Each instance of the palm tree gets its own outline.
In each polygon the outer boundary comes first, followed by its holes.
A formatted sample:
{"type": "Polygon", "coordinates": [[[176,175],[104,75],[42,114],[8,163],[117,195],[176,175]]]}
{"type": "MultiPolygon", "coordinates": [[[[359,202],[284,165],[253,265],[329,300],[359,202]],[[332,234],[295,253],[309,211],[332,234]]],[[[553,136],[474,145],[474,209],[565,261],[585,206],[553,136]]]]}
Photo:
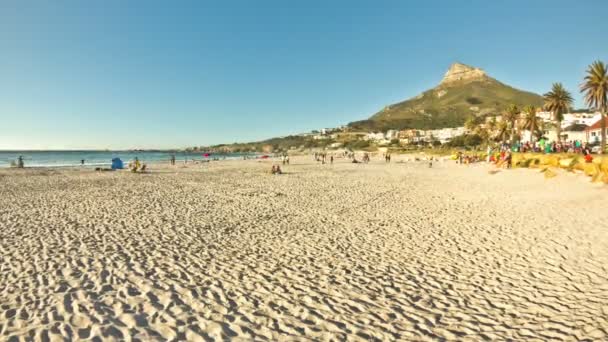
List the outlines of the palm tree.
{"type": "Polygon", "coordinates": [[[503,143],[509,136],[510,135],[509,124],[507,121],[503,120],[499,122],[498,122],[496,126],[497,133],[496,138],[499,142],[503,143]]]}
{"type": "Polygon", "coordinates": [[[535,106],[531,105],[527,105],[523,110],[525,114],[524,123],[522,128],[527,129],[531,132],[530,141],[532,144],[534,141],[534,135],[536,132],[539,126],[539,122],[538,118],[536,114],[536,110],[535,106]]]}
{"type": "Polygon", "coordinates": [[[487,128],[487,127],[478,126],[475,132],[475,133],[481,137],[484,142],[489,142],[490,140],[490,134],[487,128]]]}
{"type": "Polygon", "coordinates": [[[487,122],[486,127],[490,135],[494,135],[495,132],[497,127],[497,122],[496,117],[493,117],[487,122]]]}
{"type": "Polygon", "coordinates": [[[474,131],[474,130],[476,127],[477,126],[476,121],[474,116],[469,116],[465,122],[464,126],[466,127],[464,128],[470,132],[474,131]]]}
{"type": "Polygon", "coordinates": [[[563,119],[563,114],[568,111],[572,104],[573,99],[570,93],[565,89],[561,83],[553,83],[551,91],[545,94],[544,95],[544,109],[553,112],[553,116],[556,126],[557,140],[561,142],[561,123],[563,119]]]}
{"type": "Polygon", "coordinates": [[[511,143],[515,142],[514,141],[514,136],[516,132],[516,122],[518,118],[519,114],[519,109],[516,105],[512,104],[507,108],[507,109],[503,115],[503,119],[510,124],[511,134],[511,143]]]}
{"type": "Polygon", "coordinates": [[[606,116],[608,108],[608,71],[606,65],[600,61],[595,61],[587,68],[587,74],[584,79],[584,83],[580,86],[580,91],[584,93],[584,98],[587,105],[600,111],[601,115],[601,151],[604,152],[606,147],[606,116]]]}

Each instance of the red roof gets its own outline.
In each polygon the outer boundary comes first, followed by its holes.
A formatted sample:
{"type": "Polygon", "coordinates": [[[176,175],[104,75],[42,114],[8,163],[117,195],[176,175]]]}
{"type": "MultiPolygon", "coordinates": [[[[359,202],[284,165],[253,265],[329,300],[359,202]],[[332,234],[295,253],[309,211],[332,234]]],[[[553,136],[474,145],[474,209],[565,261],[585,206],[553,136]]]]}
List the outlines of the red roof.
{"type": "MultiPolygon", "coordinates": [[[[587,128],[586,131],[600,130],[601,128],[601,119],[595,123],[587,128]]],[[[608,127],[608,117],[604,117],[604,121],[606,122],[606,127],[608,127]]]]}

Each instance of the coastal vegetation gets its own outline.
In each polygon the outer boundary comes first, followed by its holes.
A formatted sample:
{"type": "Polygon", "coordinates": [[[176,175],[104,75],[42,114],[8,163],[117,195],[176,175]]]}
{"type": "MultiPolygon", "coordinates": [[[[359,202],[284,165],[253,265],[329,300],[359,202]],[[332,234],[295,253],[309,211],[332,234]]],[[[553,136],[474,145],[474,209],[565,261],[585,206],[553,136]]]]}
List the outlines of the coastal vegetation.
{"type": "Polygon", "coordinates": [[[600,61],[595,61],[588,67],[584,82],[581,86],[581,90],[584,94],[585,102],[591,107],[595,108],[601,112],[601,150],[606,151],[606,116],[608,109],[608,71],[606,65],[600,61]]]}
{"type": "MultiPolygon", "coordinates": [[[[562,124],[565,113],[584,113],[590,110],[599,110],[605,119],[608,108],[608,70],[603,62],[597,61],[590,65],[580,89],[590,109],[572,109],[573,95],[559,82],[553,83],[551,89],[542,96],[510,87],[486,75],[483,70],[457,63],[453,65],[439,85],[409,100],[388,106],[368,119],[352,122],[347,126],[322,133],[315,131],[309,133],[269,139],[256,142],[225,144],[189,149],[193,151],[253,152],[278,153],[336,149],[373,151],[381,147],[397,152],[405,152],[413,150],[462,148],[481,149],[487,145],[507,143],[515,144],[519,141],[528,140],[532,143],[546,137],[547,132],[555,131],[555,141],[560,142],[562,138],[562,124]],[[408,139],[393,135],[379,140],[369,136],[389,130],[396,132],[411,130],[426,130],[424,139],[408,139]],[[440,140],[428,133],[437,127],[458,127],[465,128],[460,135],[440,140]],[[551,113],[551,119],[538,117],[541,110],[551,113]]],[[[601,142],[604,152],[606,137],[605,120],[602,120],[601,142]]]]}
{"type": "Polygon", "coordinates": [[[544,108],[549,111],[553,113],[557,135],[558,141],[561,141],[561,124],[563,120],[563,114],[567,112],[573,103],[573,99],[570,93],[565,89],[561,83],[554,83],[551,90],[548,93],[544,94],[544,108]]]}
{"type": "Polygon", "coordinates": [[[536,106],[542,106],[543,102],[542,96],[530,92],[517,89],[503,83],[489,76],[481,69],[455,62],[439,85],[413,98],[387,106],[367,120],[351,122],[349,126],[358,130],[378,130],[412,128],[417,129],[431,129],[462,126],[470,115],[478,117],[501,114],[507,106],[514,104],[520,107],[530,104],[536,106]]]}

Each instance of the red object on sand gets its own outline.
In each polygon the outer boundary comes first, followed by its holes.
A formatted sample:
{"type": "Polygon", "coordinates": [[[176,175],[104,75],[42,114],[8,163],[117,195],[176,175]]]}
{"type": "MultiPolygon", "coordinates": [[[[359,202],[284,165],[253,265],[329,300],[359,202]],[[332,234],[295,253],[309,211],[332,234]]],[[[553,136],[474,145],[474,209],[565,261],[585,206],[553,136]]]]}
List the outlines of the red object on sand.
{"type": "Polygon", "coordinates": [[[591,163],[593,161],[593,157],[589,154],[585,155],[585,160],[587,163],[591,163]]]}
{"type": "Polygon", "coordinates": [[[263,159],[266,159],[270,157],[268,155],[264,155],[260,157],[263,159]]]}
{"type": "Polygon", "coordinates": [[[211,156],[210,155],[209,153],[206,153],[202,156],[207,157],[211,156]]]}

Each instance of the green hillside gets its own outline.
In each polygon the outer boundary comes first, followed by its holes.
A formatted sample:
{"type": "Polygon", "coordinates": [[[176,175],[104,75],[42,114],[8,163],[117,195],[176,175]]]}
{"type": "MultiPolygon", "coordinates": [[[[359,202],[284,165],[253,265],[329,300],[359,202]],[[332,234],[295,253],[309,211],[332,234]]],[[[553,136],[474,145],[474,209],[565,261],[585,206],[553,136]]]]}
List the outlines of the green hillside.
{"type": "Polygon", "coordinates": [[[460,64],[457,64],[458,70],[455,76],[450,73],[454,66],[450,70],[440,85],[419,95],[414,98],[388,106],[374,115],[368,120],[353,122],[348,125],[355,129],[368,130],[382,130],[392,128],[400,129],[405,128],[428,129],[461,126],[470,115],[483,116],[500,114],[511,104],[515,104],[521,107],[528,105],[542,106],[543,101],[540,95],[516,89],[487,76],[481,70],[460,64]]]}

